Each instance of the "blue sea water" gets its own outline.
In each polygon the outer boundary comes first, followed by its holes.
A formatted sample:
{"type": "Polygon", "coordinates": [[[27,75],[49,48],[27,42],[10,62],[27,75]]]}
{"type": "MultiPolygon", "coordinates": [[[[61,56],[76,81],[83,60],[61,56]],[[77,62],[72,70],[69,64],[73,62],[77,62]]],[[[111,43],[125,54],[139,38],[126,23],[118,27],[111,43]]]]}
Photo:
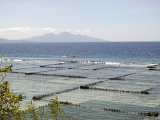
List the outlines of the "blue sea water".
{"type": "Polygon", "coordinates": [[[78,59],[84,58],[89,59],[98,59],[110,61],[122,61],[133,62],[138,61],[143,62],[147,61],[154,62],[159,62],[160,60],[160,42],[109,42],[103,43],[6,43],[0,44],[0,54],[1,54],[5,57],[14,57],[43,58],[62,58],[69,54],[73,54],[77,56],[75,57],[78,59]]]}
{"type": "MultiPolygon", "coordinates": [[[[8,73],[6,77],[15,93],[17,94],[21,94],[27,98],[22,101],[22,109],[24,108],[24,104],[32,99],[34,95],[43,95],[43,94],[59,92],[78,87],[82,85],[91,84],[97,82],[102,81],[104,82],[90,86],[93,88],[104,89],[104,90],[86,90],[78,88],[78,89],[47,97],[39,101],[33,101],[37,107],[48,103],[49,99],[55,98],[56,95],[60,101],[66,101],[81,105],[86,107],[63,106],[68,115],[74,116],[75,119],[85,120],[106,120],[104,119],[113,120],[147,120],[159,120],[160,116],[154,117],[137,115],[142,112],[146,113],[149,111],[154,111],[160,113],[160,47],[160,42],[106,42],[102,43],[0,43],[0,53],[3,57],[1,64],[3,66],[13,64],[12,72],[8,73]],[[125,111],[125,113],[119,113],[111,111],[104,111],[104,108],[113,109],[117,109],[121,111],[125,111]],[[123,76],[124,79],[119,81],[113,80],[109,78],[123,76]],[[151,65],[156,65],[156,70],[149,70],[147,67],[151,65]],[[148,95],[140,94],[139,92],[147,90],[149,93],[148,95]],[[82,76],[86,78],[71,78],[67,76],[82,76]],[[32,75],[26,75],[26,73],[36,73],[32,75]],[[119,92],[121,91],[132,91],[130,92],[119,92]],[[110,91],[103,91],[108,88],[110,91]],[[67,57],[67,55],[71,55],[71,57],[67,57]],[[73,54],[76,57],[72,57],[73,54]]],[[[49,115],[45,117],[49,119],[49,115]]]]}

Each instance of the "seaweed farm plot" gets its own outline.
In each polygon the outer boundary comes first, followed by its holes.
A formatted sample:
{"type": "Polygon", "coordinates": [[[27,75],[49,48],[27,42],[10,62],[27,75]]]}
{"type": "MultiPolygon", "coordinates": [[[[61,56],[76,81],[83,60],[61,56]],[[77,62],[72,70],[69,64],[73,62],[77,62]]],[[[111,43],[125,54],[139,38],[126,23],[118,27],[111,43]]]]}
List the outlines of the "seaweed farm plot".
{"type": "Polygon", "coordinates": [[[52,74],[57,75],[74,76],[78,76],[94,79],[107,79],[111,77],[120,76],[121,76],[135,72],[136,72],[136,69],[132,70],[134,69],[129,69],[125,67],[114,66],[110,66],[103,64],[105,65],[99,65],[91,64],[88,70],[88,66],[80,66],[79,68],[79,66],[69,69],[62,69],[55,71],[51,71],[43,72],[43,74],[47,74],[48,75],[52,74]]]}
{"type": "MultiPolygon", "coordinates": [[[[60,101],[68,101],[75,104],[78,103],[84,109],[81,109],[80,113],[83,113],[83,111],[87,110],[89,111],[85,113],[88,114],[90,119],[95,119],[93,114],[93,116],[91,116],[91,113],[97,110],[98,114],[105,114],[103,113],[105,110],[106,114],[107,115],[101,115],[104,116],[100,119],[107,117],[114,119],[138,119],[146,118],[150,119],[150,118],[148,115],[149,112],[152,111],[156,113],[157,114],[159,114],[160,108],[158,105],[158,101],[153,100],[149,99],[145,96],[147,95],[141,95],[122,93],[113,92],[107,91],[103,91],[78,89],[67,93],[64,93],[57,95],[60,101]],[[114,117],[116,116],[120,116],[118,118],[114,117]],[[111,116],[109,115],[107,114],[111,114],[111,116]]],[[[157,118],[151,118],[152,119],[159,119],[159,117],[157,118]]],[[[48,100],[48,98],[47,98],[44,100],[48,100]]],[[[95,115],[97,119],[98,116],[95,115]]],[[[52,97],[51,97],[49,98],[54,98],[52,97]]],[[[78,115],[77,118],[79,115],[77,112],[78,115]]]]}
{"type": "MultiPolygon", "coordinates": [[[[61,102],[62,101],[68,101],[74,103],[80,103],[80,104],[84,102],[93,100],[102,101],[108,101],[122,104],[126,104],[142,106],[154,107],[158,107],[159,105],[159,98],[157,97],[153,98],[149,98],[151,97],[147,95],[133,94],[131,94],[120,92],[105,91],[91,90],[78,89],[67,93],[64,93],[57,95],[61,102]]],[[[50,98],[45,98],[46,100],[53,97],[48,97],[50,98]]]]}
{"type": "MultiPolygon", "coordinates": [[[[149,120],[149,117],[140,116],[136,115],[120,113],[113,112],[109,112],[102,109],[96,109],[89,107],[83,107],[85,106],[80,107],[69,105],[64,105],[62,106],[63,108],[66,112],[67,116],[72,116],[72,118],[78,120],[76,119],[81,120],[143,120],[141,119],[147,118],[147,120],[149,120]]],[[[44,118],[49,119],[51,118],[50,114],[46,113],[44,117],[44,118]]],[[[63,119],[65,120],[65,118],[63,119]]]]}
{"type": "MultiPolygon", "coordinates": [[[[146,71],[146,67],[142,67],[138,66],[140,67],[134,67],[134,69],[133,71],[131,67],[129,71],[129,68],[125,69],[126,68],[121,68],[121,70],[130,72],[134,72],[114,77],[111,77],[109,81],[106,81],[97,85],[91,87],[96,88],[98,88],[112,90],[134,92],[147,91],[159,85],[159,79],[160,77],[159,72],[155,71],[154,73],[153,71],[151,72],[147,70],[146,71]]],[[[117,69],[113,72],[118,72],[118,69],[117,69]]],[[[117,75],[116,73],[115,75],[117,75]]]]}
{"type": "MultiPolygon", "coordinates": [[[[138,74],[134,75],[134,79],[138,82],[139,81],[140,82],[144,82],[144,81],[148,83],[155,84],[157,85],[160,84],[159,81],[160,75],[160,71],[150,71],[146,69],[146,70],[140,73],[136,73],[138,74]]],[[[132,77],[128,78],[128,79],[132,80],[132,77]]]]}
{"type": "Polygon", "coordinates": [[[142,89],[144,86],[146,90],[152,95],[156,94],[155,93],[158,95],[160,95],[159,91],[158,93],[159,90],[157,89],[160,89],[160,84],[159,80],[160,76],[159,71],[150,71],[146,70],[146,71],[140,73],[134,74],[136,75],[126,76],[126,80],[130,83],[134,81],[134,85],[135,84],[138,86],[142,86],[142,89]],[[151,94],[153,93],[154,93],[155,94],[151,94]]]}
{"type": "Polygon", "coordinates": [[[124,92],[122,91],[126,92],[124,91],[128,92],[127,91],[132,93],[133,92],[138,93],[142,91],[148,91],[150,89],[155,87],[156,85],[156,83],[152,83],[147,81],[147,79],[154,79],[154,78],[150,76],[146,77],[148,76],[143,77],[139,77],[137,76],[142,76],[142,74],[140,75],[141,74],[136,75],[138,74],[133,74],[129,75],[125,75],[121,77],[117,77],[113,78],[108,81],[106,81],[97,85],[92,86],[92,88],[97,88],[109,90],[114,90],[118,92],[124,92]]]}
{"type": "Polygon", "coordinates": [[[10,61],[6,63],[3,61],[1,65],[1,67],[9,65],[14,65],[12,67],[12,71],[15,71],[13,70],[18,71],[19,71],[23,69],[27,69],[37,67],[36,65],[29,64],[25,62],[20,63],[12,61],[13,62],[10,61]]]}
{"type": "Polygon", "coordinates": [[[50,92],[48,93],[53,92],[55,92],[63,90],[70,88],[71,88],[75,85],[74,84],[70,84],[68,85],[63,83],[64,79],[62,79],[55,77],[51,76],[53,77],[46,77],[48,76],[42,77],[44,76],[39,77],[32,75],[34,76],[27,76],[23,74],[19,74],[19,76],[18,76],[14,74],[7,74],[7,78],[6,78],[11,84],[11,86],[16,93],[22,93],[22,95],[26,95],[27,99],[31,100],[34,95],[39,94],[44,94],[50,92]],[[23,86],[24,87],[19,87],[19,86],[23,86]]]}
{"type": "Polygon", "coordinates": [[[14,66],[12,70],[13,73],[25,73],[29,75],[29,74],[33,74],[33,75],[37,73],[45,72],[50,71],[54,71],[62,69],[66,69],[65,66],[66,68],[66,64],[65,62],[51,61],[53,62],[49,61],[33,60],[29,60],[27,61],[22,61],[18,64],[15,64],[17,63],[12,61],[11,63],[14,65],[12,66],[14,66]]]}
{"type": "Polygon", "coordinates": [[[132,74],[137,72],[138,71],[140,72],[144,70],[145,67],[139,67],[134,65],[130,66],[132,65],[124,65],[126,64],[118,65],[114,65],[98,64],[90,64],[90,66],[85,66],[78,68],[81,70],[87,71],[87,70],[92,72],[92,76],[93,75],[95,76],[96,74],[99,78],[104,78],[102,77],[106,78],[106,77],[108,78],[120,76],[124,76],[132,74]],[[101,74],[101,77],[100,76],[101,74]]]}
{"type": "MultiPolygon", "coordinates": [[[[100,81],[97,79],[93,79],[95,80],[90,79],[72,78],[65,77],[47,76],[31,75],[19,74],[11,73],[7,73],[7,77],[6,78],[10,83],[12,88],[16,94],[22,94],[22,96],[25,96],[25,101],[22,102],[33,100],[31,99],[35,96],[42,96],[47,95],[52,96],[52,94],[59,94],[59,93],[67,91],[76,88],[77,90],[79,86],[84,84],[88,84],[94,81],[100,81]]],[[[37,106],[47,104],[47,102],[45,101],[39,101],[35,103],[37,106]]]]}
{"type": "Polygon", "coordinates": [[[82,64],[79,64],[75,61],[69,61],[71,62],[67,61],[63,61],[65,62],[60,62],[53,64],[40,65],[40,67],[47,68],[57,68],[68,69],[72,69],[77,68],[83,66],[82,64]]]}
{"type": "Polygon", "coordinates": [[[146,85],[142,83],[143,84],[129,83],[126,81],[105,81],[105,82],[92,86],[91,89],[109,91],[119,92],[134,93],[142,93],[143,95],[143,90],[144,92],[145,90],[147,95],[148,94],[146,90],[147,90],[153,87],[153,85],[146,85]]]}

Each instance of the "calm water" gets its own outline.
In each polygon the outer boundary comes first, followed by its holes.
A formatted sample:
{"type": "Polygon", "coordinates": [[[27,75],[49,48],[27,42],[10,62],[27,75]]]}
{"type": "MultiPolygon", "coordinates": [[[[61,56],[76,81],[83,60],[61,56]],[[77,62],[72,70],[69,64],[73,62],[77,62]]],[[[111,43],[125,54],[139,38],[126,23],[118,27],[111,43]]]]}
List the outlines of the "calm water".
{"type": "MultiPolygon", "coordinates": [[[[104,119],[113,120],[149,120],[159,120],[160,117],[139,116],[138,113],[151,111],[160,112],[160,46],[160,42],[138,42],[136,43],[132,42],[128,43],[124,43],[42,43],[34,44],[36,43],[4,44],[0,44],[0,53],[3,55],[2,66],[13,64],[13,72],[7,74],[6,78],[10,83],[12,88],[16,94],[21,94],[27,98],[22,101],[22,108],[24,108],[24,104],[32,99],[34,95],[43,95],[43,94],[59,92],[63,91],[84,85],[102,81],[101,83],[90,86],[90,88],[97,88],[103,90],[85,90],[80,88],[70,91],[50,96],[34,102],[38,106],[47,104],[49,100],[57,96],[60,101],[66,101],[81,105],[86,107],[63,106],[67,113],[68,114],[74,116],[74,118],[84,120],[84,119],[91,120],[106,120],[104,119]],[[104,108],[113,109],[117,109],[125,112],[119,113],[111,111],[104,111],[104,108]],[[153,64],[157,64],[156,70],[148,70],[147,66],[153,64]],[[124,79],[119,81],[115,80],[111,80],[109,78],[121,76],[124,79]],[[86,78],[71,78],[68,76],[82,76],[86,78]],[[145,90],[149,92],[147,95],[138,93],[145,90]],[[67,57],[68,53],[76,56],[75,58],[67,57]],[[36,73],[32,75],[25,75],[25,73],[36,73]],[[121,91],[130,91],[128,92],[119,92],[121,91]],[[105,89],[109,89],[109,91],[105,91],[105,89]]],[[[50,117],[46,115],[46,119],[50,117]]]]}
{"type": "Polygon", "coordinates": [[[159,62],[160,60],[160,42],[127,42],[121,43],[117,42],[112,43],[109,42],[105,43],[22,43],[16,44],[18,43],[12,44],[0,44],[0,52],[3,56],[10,57],[21,57],[50,58],[61,58],[67,55],[68,54],[73,54],[77,56],[77,58],[85,58],[102,59],[110,61],[143,61],[141,62],[148,61],[159,62]]]}

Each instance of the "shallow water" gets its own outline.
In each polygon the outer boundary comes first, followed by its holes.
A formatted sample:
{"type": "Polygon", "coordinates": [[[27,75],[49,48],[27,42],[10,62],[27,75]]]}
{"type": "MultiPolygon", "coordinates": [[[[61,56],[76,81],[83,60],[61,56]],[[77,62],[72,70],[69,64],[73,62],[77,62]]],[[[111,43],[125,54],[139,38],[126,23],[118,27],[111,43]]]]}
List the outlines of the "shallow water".
{"type": "MultiPolygon", "coordinates": [[[[22,101],[22,110],[24,107],[26,102],[31,101],[34,95],[42,95],[48,93],[52,93],[59,92],[74,88],[83,85],[90,84],[95,82],[102,81],[101,83],[90,86],[92,88],[96,88],[116,90],[118,91],[106,91],[100,90],[80,89],[80,88],[70,91],[58,94],[54,94],[53,96],[47,97],[39,101],[33,101],[37,106],[41,106],[47,104],[49,100],[53,98],[58,97],[60,101],[66,101],[81,105],[87,108],[76,108],[72,106],[64,106],[64,109],[67,109],[68,113],[72,115],[76,118],[83,119],[85,118],[90,119],[118,119],[116,120],[123,119],[158,119],[156,118],[141,116],[137,114],[140,112],[155,111],[160,112],[160,82],[159,80],[160,76],[159,71],[151,71],[147,69],[148,64],[126,64],[122,63],[116,64],[92,63],[94,62],[76,61],[76,62],[72,59],[61,61],[63,60],[45,60],[35,59],[21,60],[13,60],[7,62],[7,64],[13,64],[13,70],[11,73],[7,73],[7,77],[6,78],[9,82],[13,91],[17,94],[21,94],[27,98],[22,101]],[[104,111],[103,108],[108,108],[124,110],[128,112],[124,114],[120,113],[116,113],[109,111],[104,111]],[[119,92],[120,90],[129,91],[141,91],[148,90],[149,94],[133,93],[119,92]],[[111,80],[108,78],[117,77],[120,76],[125,80],[111,80]],[[82,76],[87,78],[71,78],[66,76],[82,76]],[[37,73],[33,75],[25,75],[25,73],[37,73]],[[61,76],[53,76],[56,75],[66,75],[65,77],[61,76]],[[57,64],[61,62],[62,64],[57,64]],[[79,112],[81,113],[79,116],[79,112]],[[46,67],[39,67],[44,66],[46,67]]],[[[6,64],[4,60],[2,64],[6,64]]]]}

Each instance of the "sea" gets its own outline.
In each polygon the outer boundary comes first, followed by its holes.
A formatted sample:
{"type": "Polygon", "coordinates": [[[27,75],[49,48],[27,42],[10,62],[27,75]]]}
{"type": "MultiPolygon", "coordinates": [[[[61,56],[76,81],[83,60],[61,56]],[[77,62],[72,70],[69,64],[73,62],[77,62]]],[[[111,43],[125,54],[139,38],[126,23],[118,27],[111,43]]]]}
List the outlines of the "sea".
{"type": "MultiPolygon", "coordinates": [[[[0,67],[13,64],[12,72],[6,73],[2,73],[6,80],[9,81],[11,89],[13,90],[16,95],[21,94],[24,98],[21,104],[21,109],[25,109],[26,103],[32,101],[38,107],[48,104],[49,100],[58,97],[59,101],[68,102],[73,104],[62,106],[67,115],[71,116],[75,119],[82,120],[160,120],[160,42],[96,42],[92,43],[0,43],[0,53],[2,56],[0,67]],[[41,100],[32,100],[36,96],[43,96],[41,100]],[[148,114],[152,112],[156,113],[156,117],[148,114]]],[[[46,114],[45,119],[51,119],[46,114]]]]}

